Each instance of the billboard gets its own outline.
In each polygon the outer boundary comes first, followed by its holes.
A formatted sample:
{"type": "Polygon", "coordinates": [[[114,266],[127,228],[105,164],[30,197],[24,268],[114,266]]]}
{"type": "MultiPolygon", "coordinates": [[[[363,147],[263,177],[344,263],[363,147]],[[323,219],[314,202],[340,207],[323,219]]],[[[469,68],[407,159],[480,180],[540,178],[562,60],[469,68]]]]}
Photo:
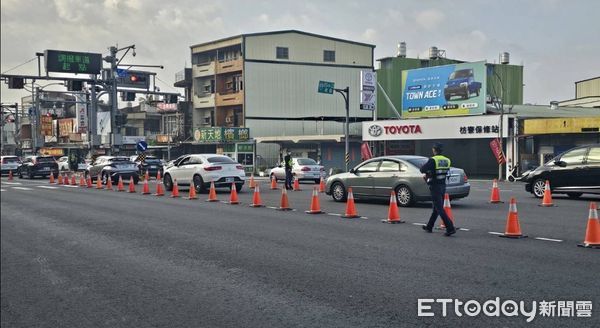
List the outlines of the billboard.
{"type": "Polygon", "coordinates": [[[485,62],[476,62],[474,63],[454,64],[406,71],[402,72],[403,97],[402,102],[402,118],[471,115],[484,114],[486,107],[486,75],[485,62]]]}

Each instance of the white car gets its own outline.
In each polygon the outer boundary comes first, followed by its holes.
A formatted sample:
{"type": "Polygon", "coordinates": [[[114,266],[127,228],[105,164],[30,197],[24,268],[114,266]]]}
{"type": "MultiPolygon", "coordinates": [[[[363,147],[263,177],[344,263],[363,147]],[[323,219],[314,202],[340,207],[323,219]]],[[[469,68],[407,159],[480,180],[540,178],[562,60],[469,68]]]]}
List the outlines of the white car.
{"type": "MultiPolygon", "coordinates": [[[[307,158],[292,158],[293,165],[292,168],[292,175],[300,181],[305,180],[309,180],[313,181],[318,184],[321,178],[325,176],[324,167],[318,164],[313,159],[307,158]]],[[[270,179],[285,180],[285,170],[283,165],[280,165],[270,170],[270,179]]]]}
{"type": "Polygon", "coordinates": [[[203,192],[209,188],[212,180],[216,187],[231,187],[233,182],[235,184],[237,191],[240,191],[246,179],[245,174],[244,167],[227,156],[215,154],[188,154],[180,157],[174,161],[172,165],[165,168],[163,180],[166,190],[171,191],[173,187],[173,181],[177,179],[177,184],[188,186],[193,184],[197,192],[203,192]]]}
{"type": "Polygon", "coordinates": [[[57,161],[59,171],[66,171],[70,170],[68,158],[68,156],[61,156],[57,161]]]}
{"type": "Polygon", "coordinates": [[[1,156],[1,160],[0,158],[1,164],[1,174],[9,174],[10,170],[15,175],[20,164],[20,159],[16,156],[1,156]]]}

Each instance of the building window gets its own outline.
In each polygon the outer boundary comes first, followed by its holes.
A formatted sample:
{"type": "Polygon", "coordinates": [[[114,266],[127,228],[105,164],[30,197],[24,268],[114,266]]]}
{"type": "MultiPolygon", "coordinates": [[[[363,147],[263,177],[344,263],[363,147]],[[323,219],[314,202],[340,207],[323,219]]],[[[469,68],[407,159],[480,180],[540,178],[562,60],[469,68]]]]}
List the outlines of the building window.
{"type": "Polygon", "coordinates": [[[335,51],[331,50],[324,50],[323,55],[323,61],[328,62],[335,62],[335,51]]]}
{"type": "Polygon", "coordinates": [[[287,47],[276,47],[276,58],[279,59],[289,59],[289,51],[287,47]]]}

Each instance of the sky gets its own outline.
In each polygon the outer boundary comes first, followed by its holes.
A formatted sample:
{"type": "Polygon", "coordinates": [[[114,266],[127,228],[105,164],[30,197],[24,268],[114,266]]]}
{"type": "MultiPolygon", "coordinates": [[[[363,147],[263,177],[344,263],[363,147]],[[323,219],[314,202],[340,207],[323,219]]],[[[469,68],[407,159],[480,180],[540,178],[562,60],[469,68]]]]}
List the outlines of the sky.
{"type": "MultiPolygon", "coordinates": [[[[37,60],[25,63],[35,57],[35,53],[50,49],[99,53],[107,55],[110,45],[122,47],[135,44],[137,56],[127,55],[123,62],[135,64],[163,65],[164,69],[156,70],[160,91],[183,92],[173,87],[175,73],[191,66],[190,46],[225,37],[248,33],[293,29],[376,45],[375,59],[396,55],[397,42],[406,41],[408,57],[426,57],[430,46],[446,50],[446,57],[467,61],[498,62],[499,52],[510,52],[511,64],[524,65],[524,103],[547,104],[551,101],[573,99],[575,93],[574,82],[600,76],[600,18],[600,0],[527,0],[513,1],[464,0],[328,1],[269,1],[139,0],[1,0],[1,60],[0,71],[4,74],[37,75],[37,60]]],[[[2,103],[14,103],[27,94],[26,90],[10,90],[4,82],[0,87],[2,103]]]]}

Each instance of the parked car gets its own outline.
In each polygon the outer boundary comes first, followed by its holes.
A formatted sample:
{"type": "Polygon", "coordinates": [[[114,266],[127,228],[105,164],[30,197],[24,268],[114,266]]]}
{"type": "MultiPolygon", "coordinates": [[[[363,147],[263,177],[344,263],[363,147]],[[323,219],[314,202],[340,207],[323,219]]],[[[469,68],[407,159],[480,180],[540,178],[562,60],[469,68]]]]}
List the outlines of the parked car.
{"type": "Polygon", "coordinates": [[[23,161],[21,165],[19,166],[18,171],[19,178],[23,178],[23,176],[27,176],[30,180],[36,176],[49,177],[50,174],[58,175],[58,165],[53,157],[49,156],[27,156],[23,161]]]}
{"type": "Polygon", "coordinates": [[[117,183],[120,176],[125,182],[132,177],[135,185],[139,182],[139,171],[136,164],[131,161],[128,157],[122,156],[100,156],[86,169],[85,173],[86,177],[90,176],[92,180],[96,180],[100,176],[102,183],[106,184],[110,178],[113,183],[117,183]]]}
{"type": "Polygon", "coordinates": [[[444,94],[446,101],[450,100],[453,96],[457,95],[462,97],[464,99],[469,99],[471,94],[476,94],[476,96],[479,96],[482,85],[481,82],[475,81],[474,76],[473,69],[460,69],[462,70],[457,70],[451,73],[444,87],[444,94]]]}
{"type": "Polygon", "coordinates": [[[600,194],[600,144],[592,144],[571,149],[557,156],[543,165],[539,166],[535,170],[527,172],[523,176],[521,180],[526,182],[525,189],[536,197],[540,198],[544,196],[545,181],[549,180],[552,193],[564,193],[573,198],[579,198],[583,193],[600,194]]]}
{"type": "MultiPolygon", "coordinates": [[[[321,178],[325,176],[324,167],[316,163],[317,162],[310,158],[292,158],[293,165],[292,168],[292,175],[300,181],[304,180],[308,180],[313,181],[318,184],[321,178]]],[[[279,165],[270,170],[270,179],[274,178],[277,180],[285,180],[285,169],[283,165],[279,165]]]]}
{"type": "Polygon", "coordinates": [[[159,171],[163,175],[163,165],[162,161],[155,156],[150,155],[146,156],[143,161],[137,161],[139,155],[135,155],[130,157],[131,162],[135,162],[139,169],[139,174],[144,175],[147,171],[150,176],[156,176],[159,171]]]}
{"type": "Polygon", "coordinates": [[[240,191],[245,181],[245,172],[243,166],[227,156],[215,154],[190,154],[181,156],[165,169],[163,182],[166,190],[172,190],[173,186],[173,180],[177,180],[178,185],[193,185],[197,192],[203,192],[210,187],[211,181],[214,181],[215,187],[230,187],[234,182],[237,190],[240,191]]]}
{"type": "Polygon", "coordinates": [[[21,163],[18,156],[1,156],[0,161],[1,165],[0,163],[1,173],[2,175],[7,174],[11,171],[15,174],[17,173],[18,168],[21,163]]]}
{"type": "MultiPolygon", "coordinates": [[[[404,156],[387,156],[374,158],[361,163],[346,173],[337,174],[329,177],[326,183],[326,194],[331,195],[334,200],[340,202],[346,200],[348,187],[352,187],[354,198],[389,198],[393,190],[399,206],[408,206],[420,201],[431,201],[430,192],[420,168],[427,162],[428,158],[420,156],[404,156]]],[[[467,197],[470,191],[470,185],[463,170],[459,168],[451,167],[448,174],[446,190],[452,200],[467,197]]]]}

